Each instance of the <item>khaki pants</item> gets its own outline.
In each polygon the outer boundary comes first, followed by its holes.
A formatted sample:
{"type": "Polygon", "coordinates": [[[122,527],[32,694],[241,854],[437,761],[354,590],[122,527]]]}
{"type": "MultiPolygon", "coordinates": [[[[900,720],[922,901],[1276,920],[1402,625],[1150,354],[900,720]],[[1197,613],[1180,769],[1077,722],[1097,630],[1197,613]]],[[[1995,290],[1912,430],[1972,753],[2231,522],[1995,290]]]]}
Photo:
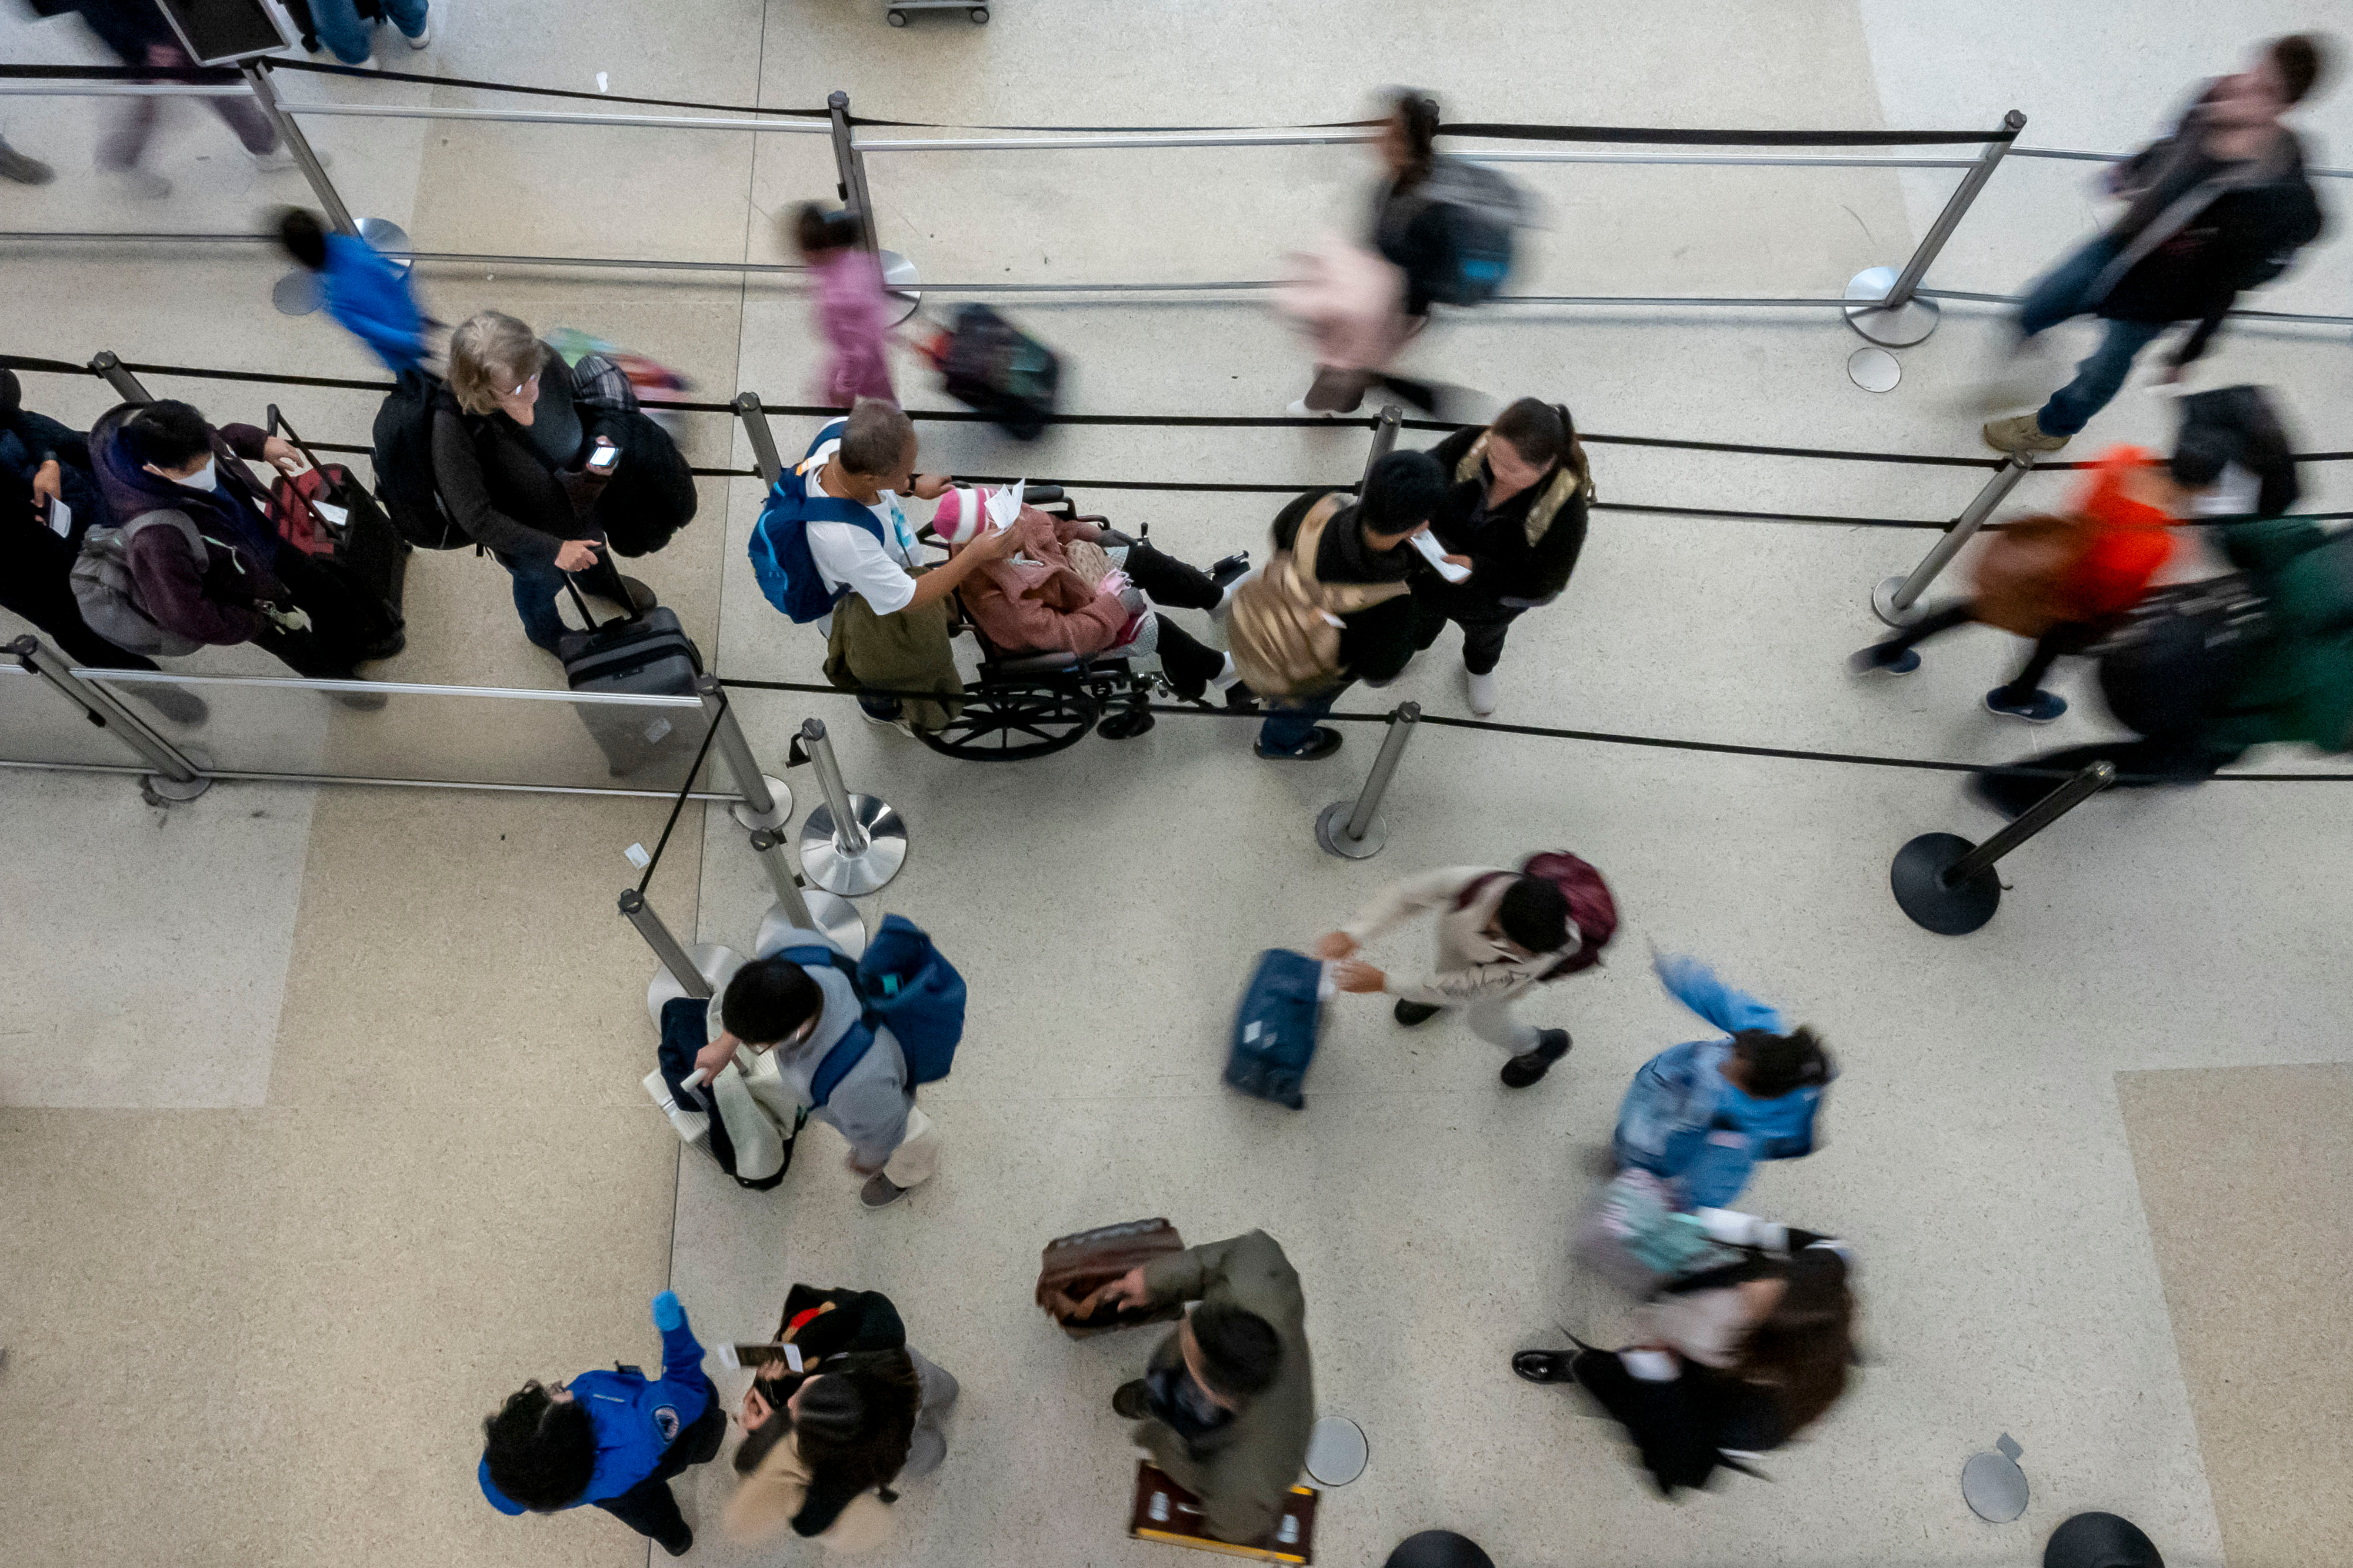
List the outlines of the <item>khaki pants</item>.
{"type": "Polygon", "coordinates": [[[932,1178],[938,1170],[941,1140],[935,1125],[918,1106],[910,1109],[902,1140],[883,1166],[881,1173],[899,1187],[913,1187],[932,1178]]]}

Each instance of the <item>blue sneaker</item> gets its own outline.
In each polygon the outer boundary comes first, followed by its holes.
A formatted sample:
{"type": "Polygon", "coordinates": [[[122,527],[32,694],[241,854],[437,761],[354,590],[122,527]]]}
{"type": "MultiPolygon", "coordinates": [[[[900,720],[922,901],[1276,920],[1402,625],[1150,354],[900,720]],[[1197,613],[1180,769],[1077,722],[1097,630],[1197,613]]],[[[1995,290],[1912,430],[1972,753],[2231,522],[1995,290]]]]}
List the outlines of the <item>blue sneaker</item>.
{"type": "Polygon", "coordinates": [[[1986,695],[1985,705],[1990,712],[2018,719],[2035,724],[2044,724],[2053,721],[2067,711],[2068,704],[2064,699],[2048,691],[2037,689],[2024,701],[2010,700],[2006,696],[2009,688],[1996,688],[1986,695]]]}
{"type": "Polygon", "coordinates": [[[1855,674],[1877,673],[1896,676],[1913,673],[1920,668],[1922,658],[1915,649],[1895,649],[1886,644],[1876,644],[1851,655],[1849,668],[1855,674]]]}

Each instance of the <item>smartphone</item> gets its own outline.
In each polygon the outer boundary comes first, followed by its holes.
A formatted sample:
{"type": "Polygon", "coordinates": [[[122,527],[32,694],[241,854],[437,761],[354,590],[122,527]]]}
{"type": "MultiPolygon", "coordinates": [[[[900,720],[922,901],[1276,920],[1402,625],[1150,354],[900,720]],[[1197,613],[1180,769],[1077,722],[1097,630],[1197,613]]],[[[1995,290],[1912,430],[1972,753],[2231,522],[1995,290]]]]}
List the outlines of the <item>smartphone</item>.
{"type": "Polygon", "coordinates": [[[722,1342],[717,1349],[722,1367],[733,1370],[783,1363],[792,1372],[803,1371],[802,1359],[797,1346],[773,1342],[722,1342]]]}
{"type": "Polygon", "coordinates": [[[59,497],[50,500],[47,509],[47,526],[58,538],[69,538],[70,534],[72,514],[70,507],[59,497]]]}
{"type": "Polygon", "coordinates": [[[1411,544],[1440,574],[1448,583],[1460,584],[1472,575],[1470,570],[1445,559],[1446,552],[1443,546],[1425,530],[1412,536],[1411,544]]]}
{"type": "Polygon", "coordinates": [[[616,446],[599,441],[587,460],[586,467],[592,472],[603,477],[609,477],[617,468],[621,450],[616,446]]]}

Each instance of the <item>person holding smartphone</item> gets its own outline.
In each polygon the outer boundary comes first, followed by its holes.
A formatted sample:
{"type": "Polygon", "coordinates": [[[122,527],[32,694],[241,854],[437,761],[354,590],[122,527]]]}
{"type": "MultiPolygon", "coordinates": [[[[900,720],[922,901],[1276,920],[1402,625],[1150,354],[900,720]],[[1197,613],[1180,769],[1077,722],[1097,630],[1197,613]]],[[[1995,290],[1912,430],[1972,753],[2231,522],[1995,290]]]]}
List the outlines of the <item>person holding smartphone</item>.
{"type": "Polygon", "coordinates": [[[568,574],[581,589],[642,614],[658,602],[649,586],[617,573],[610,559],[599,506],[621,460],[618,447],[591,438],[596,415],[577,398],[571,368],[523,322],[496,311],[482,311],[458,327],[449,341],[448,385],[436,402],[432,446],[436,485],[444,503],[465,533],[492,552],[512,574],[516,610],[531,643],[553,654],[566,629],[555,606],[568,574]]]}

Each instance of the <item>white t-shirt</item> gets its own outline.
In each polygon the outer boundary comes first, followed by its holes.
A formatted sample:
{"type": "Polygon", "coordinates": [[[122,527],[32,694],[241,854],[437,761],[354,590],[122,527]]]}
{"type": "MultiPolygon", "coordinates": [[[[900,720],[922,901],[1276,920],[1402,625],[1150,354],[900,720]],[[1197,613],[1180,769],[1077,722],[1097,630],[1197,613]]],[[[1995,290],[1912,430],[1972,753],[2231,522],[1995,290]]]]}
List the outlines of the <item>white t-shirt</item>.
{"type": "MultiPolygon", "coordinates": [[[[869,507],[881,527],[881,541],[854,523],[816,520],[806,525],[806,539],[813,562],[829,591],[846,587],[864,598],[876,615],[889,615],[907,607],[917,587],[911,574],[917,564],[918,542],[892,491],[882,490],[878,502],[869,507]]],[[[838,438],[818,447],[807,460],[806,492],[811,499],[828,495],[820,483],[821,469],[839,447],[838,438]]],[[[830,634],[830,614],[816,623],[820,630],[830,634]]]]}

